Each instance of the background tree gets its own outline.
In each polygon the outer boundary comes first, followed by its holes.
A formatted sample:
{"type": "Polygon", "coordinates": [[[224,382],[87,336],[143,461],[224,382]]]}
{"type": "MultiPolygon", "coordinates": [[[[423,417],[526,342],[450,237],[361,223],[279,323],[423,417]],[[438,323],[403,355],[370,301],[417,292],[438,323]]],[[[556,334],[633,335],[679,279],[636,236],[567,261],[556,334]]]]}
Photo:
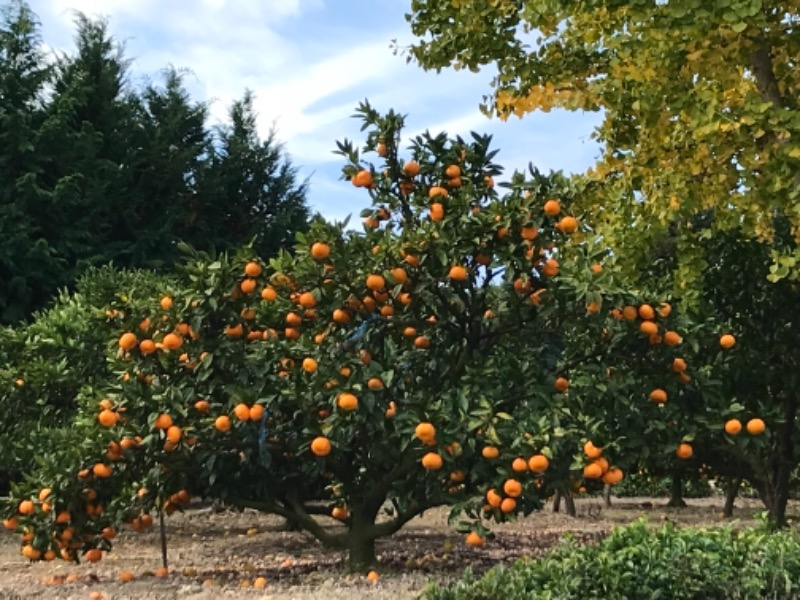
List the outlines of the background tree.
{"type": "Polygon", "coordinates": [[[597,222],[621,259],[634,265],[670,227],[679,237],[677,281],[685,301],[706,264],[698,240],[703,234],[692,227],[694,217],[711,212],[710,231],[740,229],[745,237],[773,244],[771,278],[796,277],[800,225],[798,173],[800,154],[797,98],[800,80],[795,63],[800,48],[797,34],[798,4],[773,0],[614,2],[553,3],[542,0],[483,2],[468,0],[447,4],[426,0],[413,0],[408,18],[419,41],[410,48],[410,57],[427,69],[496,67],[498,72],[483,110],[502,117],[555,108],[604,111],[604,121],[595,133],[604,155],[590,173],[603,184],[592,198],[597,222]],[[774,237],[781,221],[791,235],[774,237]]]}
{"type": "Polygon", "coordinates": [[[231,108],[231,126],[215,130],[207,126],[208,112],[205,104],[192,101],[184,87],[181,74],[173,69],[165,70],[163,85],[134,86],[123,49],[109,33],[107,22],[76,17],[76,52],[58,57],[52,66],[41,53],[37,22],[26,4],[14,1],[5,9],[2,44],[0,135],[5,142],[1,162],[3,226],[12,228],[3,237],[0,267],[5,285],[0,293],[0,320],[13,323],[46,304],[59,288],[71,284],[86,267],[113,262],[121,267],[168,268],[179,255],[175,242],[181,239],[203,250],[226,250],[251,242],[266,256],[274,254],[295,231],[306,229],[309,215],[305,202],[306,183],[299,181],[288,155],[272,134],[263,142],[258,137],[250,93],[231,108]]]}

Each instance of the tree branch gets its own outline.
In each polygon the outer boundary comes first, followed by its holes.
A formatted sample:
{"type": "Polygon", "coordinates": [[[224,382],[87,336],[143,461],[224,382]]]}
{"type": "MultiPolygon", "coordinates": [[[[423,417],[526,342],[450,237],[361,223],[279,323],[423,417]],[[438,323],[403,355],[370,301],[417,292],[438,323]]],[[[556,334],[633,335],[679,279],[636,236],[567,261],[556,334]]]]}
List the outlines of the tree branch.
{"type": "Polygon", "coordinates": [[[772,59],[769,48],[763,38],[763,36],[759,36],[755,41],[755,45],[751,55],[751,64],[757,87],[762,97],[766,100],[771,102],[777,107],[784,107],[784,101],[780,93],[777,80],[774,72],[772,59]]]}

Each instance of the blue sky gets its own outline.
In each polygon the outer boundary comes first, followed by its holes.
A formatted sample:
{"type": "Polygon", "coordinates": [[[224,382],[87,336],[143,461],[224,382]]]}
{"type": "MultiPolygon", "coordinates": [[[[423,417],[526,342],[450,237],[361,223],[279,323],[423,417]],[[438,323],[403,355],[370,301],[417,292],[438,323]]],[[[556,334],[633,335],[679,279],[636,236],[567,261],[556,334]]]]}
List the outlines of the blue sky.
{"type": "Polygon", "coordinates": [[[310,177],[309,204],[327,218],[341,220],[349,214],[356,216],[365,203],[364,194],[338,179],[342,162],[332,152],[338,138],[360,139],[357,121],[349,117],[357,103],[366,98],[381,112],[392,108],[407,115],[407,136],[427,130],[465,135],[472,130],[492,134],[500,153],[496,159],[510,173],[531,163],[543,170],[584,171],[599,153],[590,135],[600,118],[599,114],[555,112],[502,122],[482,116],[477,105],[488,91],[492,73],[489,69],[476,74],[462,71],[426,72],[392,53],[389,43],[395,38],[402,47],[414,41],[404,17],[411,0],[28,0],[41,21],[44,41],[51,50],[68,51],[72,48],[74,10],[109,18],[112,35],[125,43],[134,79],[146,77],[157,79],[159,71],[169,64],[192,71],[185,81],[195,98],[211,102],[212,119],[223,122],[228,106],[248,88],[255,93],[260,129],[265,133],[274,126],[302,175],[310,177]]]}

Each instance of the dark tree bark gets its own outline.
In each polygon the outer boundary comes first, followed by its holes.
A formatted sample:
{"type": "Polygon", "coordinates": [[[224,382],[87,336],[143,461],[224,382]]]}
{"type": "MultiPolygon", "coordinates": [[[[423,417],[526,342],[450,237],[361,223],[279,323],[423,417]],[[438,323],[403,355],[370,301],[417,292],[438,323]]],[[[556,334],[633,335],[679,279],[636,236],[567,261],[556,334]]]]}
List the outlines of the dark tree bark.
{"type": "Polygon", "coordinates": [[[686,507],[686,504],[683,498],[683,487],[682,485],[683,481],[681,476],[678,472],[672,475],[670,499],[667,504],[668,507],[686,507]]]}
{"type": "Polygon", "coordinates": [[[723,516],[730,519],[733,515],[735,501],[742,482],[742,478],[734,478],[729,480],[728,480],[725,491],[725,502],[723,510],[723,516]]]}

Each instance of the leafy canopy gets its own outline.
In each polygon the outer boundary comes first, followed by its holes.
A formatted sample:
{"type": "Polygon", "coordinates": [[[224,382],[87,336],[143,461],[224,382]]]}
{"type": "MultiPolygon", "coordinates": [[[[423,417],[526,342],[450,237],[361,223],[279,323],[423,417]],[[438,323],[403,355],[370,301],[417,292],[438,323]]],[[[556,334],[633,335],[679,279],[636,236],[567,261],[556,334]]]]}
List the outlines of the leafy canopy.
{"type": "Polygon", "coordinates": [[[503,118],[539,110],[603,110],[604,121],[594,134],[602,146],[602,157],[586,175],[600,186],[592,210],[604,220],[604,234],[622,256],[633,264],[653,242],[671,230],[681,232],[677,287],[689,289],[705,265],[701,248],[693,242],[714,230],[741,227],[747,236],[773,244],[771,279],[799,276],[800,209],[797,174],[800,163],[800,119],[796,100],[800,83],[796,62],[800,46],[796,30],[800,3],[769,0],[716,0],[559,2],[552,0],[460,0],[444,3],[433,0],[413,0],[408,20],[417,39],[408,56],[426,69],[498,67],[482,110],[503,118]]]}

